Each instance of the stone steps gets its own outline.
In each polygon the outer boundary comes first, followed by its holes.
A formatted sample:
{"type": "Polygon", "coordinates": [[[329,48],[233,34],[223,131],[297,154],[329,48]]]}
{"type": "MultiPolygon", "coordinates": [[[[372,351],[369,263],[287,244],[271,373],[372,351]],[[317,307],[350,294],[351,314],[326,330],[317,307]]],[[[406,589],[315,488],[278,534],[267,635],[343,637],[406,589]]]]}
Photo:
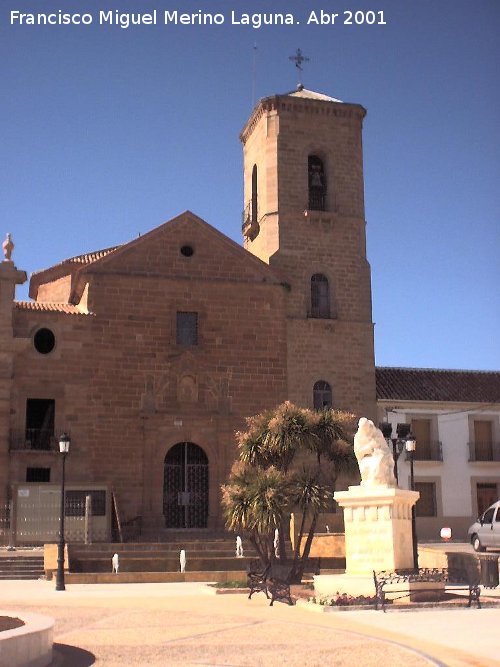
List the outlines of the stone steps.
{"type": "Polygon", "coordinates": [[[25,579],[37,579],[44,576],[44,560],[43,556],[2,556],[0,559],[0,580],[12,579],[16,579],[20,580],[25,579]]]}
{"type": "Polygon", "coordinates": [[[70,572],[65,574],[65,584],[86,584],[133,583],[172,583],[195,582],[218,582],[237,581],[246,582],[246,570],[236,570],[234,571],[186,571],[185,573],[175,572],[121,572],[117,575],[110,572],[102,573],[76,573],[70,572]]]}
{"type": "MultiPolygon", "coordinates": [[[[136,582],[142,574],[152,576],[155,581],[173,580],[169,576],[181,575],[179,559],[180,550],[185,549],[187,562],[186,573],[200,572],[201,580],[212,580],[216,572],[224,572],[228,573],[245,572],[249,561],[256,557],[254,550],[244,542],[244,558],[237,558],[235,554],[235,539],[226,536],[218,538],[207,536],[204,540],[188,539],[188,535],[184,535],[184,540],[174,540],[169,543],[98,543],[90,545],[78,544],[69,544],[68,549],[70,574],[94,574],[111,575],[111,559],[114,553],[119,553],[119,575],[134,575],[136,582]]],[[[337,558],[311,558],[306,569],[314,573],[318,568],[339,569],[345,567],[345,560],[337,558]]],[[[289,544],[287,553],[292,553],[289,544]]],[[[182,577],[174,581],[183,581],[182,577]]]]}
{"type": "MultiPolygon", "coordinates": [[[[136,558],[119,554],[119,568],[121,573],[130,572],[175,572],[180,570],[179,556],[170,558],[154,557],[140,557],[136,558]]],[[[226,571],[245,570],[250,559],[246,558],[226,557],[192,557],[187,551],[187,568],[198,571],[226,571]]],[[[70,572],[80,572],[97,573],[111,571],[111,557],[86,557],[70,558],[70,572]]]]}
{"type": "MultiPolygon", "coordinates": [[[[94,553],[97,551],[104,553],[113,553],[117,552],[128,553],[138,552],[145,553],[171,553],[178,552],[182,549],[201,552],[212,552],[214,551],[234,554],[236,546],[234,541],[220,540],[216,541],[212,540],[208,541],[194,540],[181,540],[168,543],[139,543],[133,542],[115,543],[103,543],[101,542],[88,545],[74,543],[70,543],[71,552],[82,554],[87,553],[94,553]]],[[[245,548],[253,552],[253,550],[248,543],[245,548]]]]}

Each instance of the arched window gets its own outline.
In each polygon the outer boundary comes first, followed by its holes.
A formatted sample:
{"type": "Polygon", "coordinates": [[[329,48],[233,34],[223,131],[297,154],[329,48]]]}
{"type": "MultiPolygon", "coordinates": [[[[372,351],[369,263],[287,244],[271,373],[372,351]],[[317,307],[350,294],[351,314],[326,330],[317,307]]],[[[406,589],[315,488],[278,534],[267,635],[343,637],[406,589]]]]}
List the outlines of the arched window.
{"type": "Polygon", "coordinates": [[[317,155],[308,155],[308,209],[324,211],[326,204],[326,177],[323,162],[317,155]]]}
{"type": "Polygon", "coordinates": [[[327,277],[322,274],[314,274],[311,278],[311,301],[310,316],[314,318],[330,318],[330,304],[329,285],[327,277]]]}
{"type": "Polygon", "coordinates": [[[252,172],[252,187],[251,210],[251,222],[258,222],[258,210],[257,206],[258,202],[258,176],[257,165],[254,165],[252,172]]]}
{"type": "Polygon", "coordinates": [[[332,391],[330,386],[328,382],[321,380],[315,383],[313,389],[313,401],[314,409],[319,410],[332,407],[332,391]]]}

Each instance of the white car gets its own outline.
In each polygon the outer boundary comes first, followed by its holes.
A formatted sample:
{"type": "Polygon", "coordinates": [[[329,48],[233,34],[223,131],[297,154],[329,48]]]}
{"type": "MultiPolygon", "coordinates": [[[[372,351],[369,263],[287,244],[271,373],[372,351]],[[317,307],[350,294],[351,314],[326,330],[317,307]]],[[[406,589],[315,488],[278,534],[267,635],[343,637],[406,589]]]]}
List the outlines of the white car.
{"type": "Polygon", "coordinates": [[[485,510],[485,512],[472,524],[468,530],[469,539],[475,551],[479,552],[483,551],[487,548],[493,548],[500,549],[500,499],[485,510]]]}

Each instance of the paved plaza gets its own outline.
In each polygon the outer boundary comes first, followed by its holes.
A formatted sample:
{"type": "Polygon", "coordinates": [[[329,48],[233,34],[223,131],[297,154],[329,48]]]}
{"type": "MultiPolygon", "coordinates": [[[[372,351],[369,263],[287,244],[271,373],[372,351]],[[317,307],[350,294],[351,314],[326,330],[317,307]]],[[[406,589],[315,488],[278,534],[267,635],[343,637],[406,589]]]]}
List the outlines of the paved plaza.
{"type": "Polygon", "coordinates": [[[299,605],[292,607],[279,603],[270,608],[264,596],[258,593],[250,601],[242,594],[215,595],[212,589],[198,583],[166,584],[145,584],[69,585],[64,592],[55,592],[53,581],[2,581],[0,605],[3,611],[31,611],[55,617],[55,667],[112,667],[132,665],[165,666],[275,666],[385,666],[424,667],[432,665],[500,667],[500,644],[499,640],[500,608],[468,609],[462,606],[456,609],[376,612],[372,609],[365,611],[317,613],[299,605]]]}

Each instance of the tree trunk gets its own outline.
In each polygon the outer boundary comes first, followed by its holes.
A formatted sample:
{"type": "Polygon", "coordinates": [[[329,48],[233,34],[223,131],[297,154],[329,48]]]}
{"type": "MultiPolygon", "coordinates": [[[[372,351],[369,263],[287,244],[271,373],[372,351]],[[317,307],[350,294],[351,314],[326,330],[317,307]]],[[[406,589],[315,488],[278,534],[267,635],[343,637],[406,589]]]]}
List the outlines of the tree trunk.
{"type": "MultiPolygon", "coordinates": [[[[300,583],[302,579],[306,563],[308,559],[314,535],[318,517],[318,513],[314,513],[311,522],[308,534],[302,555],[298,559],[294,559],[294,566],[293,564],[291,579],[296,583],[300,583]]],[[[303,531],[304,515],[301,527],[301,531],[303,531]]],[[[300,551],[300,542],[298,542],[298,548],[300,551]]]]}

